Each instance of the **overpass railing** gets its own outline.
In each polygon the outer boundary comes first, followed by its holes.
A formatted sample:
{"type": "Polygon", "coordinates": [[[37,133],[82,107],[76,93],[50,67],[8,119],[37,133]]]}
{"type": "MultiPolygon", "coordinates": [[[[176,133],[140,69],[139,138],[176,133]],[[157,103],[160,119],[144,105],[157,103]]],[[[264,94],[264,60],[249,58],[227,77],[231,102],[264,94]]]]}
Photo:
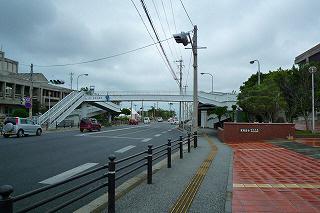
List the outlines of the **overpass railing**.
{"type": "Polygon", "coordinates": [[[167,143],[158,146],[148,145],[148,149],[125,158],[117,160],[114,155],[109,156],[109,162],[106,164],[69,178],[63,181],[50,185],[16,196],[12,196],[13,191],[13,187],[9,185],[4,185],[0,186],[0,213],[11,213],[16,212],[18,213],[34,211],[41,212],[56,212],[101,189],[107,189],[108,195],[108,213],[115,213],[116,187],[116,183],[120,180],[141,169],[146,168],[147,183],[152,184],[153,167],[155,162],[166,157],[167,164],[167,168],[171,168],[172,162],[172,154],[179,151],[179,156],[181,160],[184,154],[183,147],[186,146],[189,154],[191,150],[192,141],[195,149],[197,146],[197,135],[196,131],[192,137],[189,133],[186,137],[181,136],[176,140],[168,139],[167,143]],[[19,202],[24,202],[25,205],[18,205],[19,202]],[[69,189],[61,189],[62,185],[69,189]]]}

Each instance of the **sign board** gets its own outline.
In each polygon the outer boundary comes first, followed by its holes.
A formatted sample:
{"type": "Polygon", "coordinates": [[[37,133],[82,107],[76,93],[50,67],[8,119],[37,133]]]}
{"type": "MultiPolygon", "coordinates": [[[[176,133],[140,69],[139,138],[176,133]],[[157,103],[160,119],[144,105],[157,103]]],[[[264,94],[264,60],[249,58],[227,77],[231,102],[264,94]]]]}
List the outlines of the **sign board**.
{"type": "Polygon", "coordinates": [[[110,97],[109,95],[103,96],[91,96],[89,95],[85,97],[85,100],[90,101],[101,101],[105,102],[106,101],[110,101],[110,97]]]}
{"type": "Polygon", "coordinates": [[[31,106],[32,106],[30,102],[26,102],[25,105],[26,108],[31,108],[31,106]]]}
{"type": "Polygon", "coordinates": [[[259,131],[259,129],[255,128],[241,128],[240,131],[240,133],[258,133],[259,131]]]}
{"type": "Polygon", "coordinates": [[[24,100],[25,98],[25,103],[30,103],[31,101],[30,102],[30,97],[25,97],[24,100]]]}

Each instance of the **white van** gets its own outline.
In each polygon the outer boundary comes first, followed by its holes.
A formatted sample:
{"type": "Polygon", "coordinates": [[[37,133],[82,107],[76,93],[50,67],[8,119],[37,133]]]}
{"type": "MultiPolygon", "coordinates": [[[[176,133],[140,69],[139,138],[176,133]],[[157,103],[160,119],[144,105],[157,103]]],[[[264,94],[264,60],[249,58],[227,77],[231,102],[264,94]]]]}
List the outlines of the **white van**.
{"type": "Polygon", "coordinates": [[[148,117],[144,117],[144,122],[143,120],[144,124],[149,124],[150,122],[150,118],[148,117]]]}

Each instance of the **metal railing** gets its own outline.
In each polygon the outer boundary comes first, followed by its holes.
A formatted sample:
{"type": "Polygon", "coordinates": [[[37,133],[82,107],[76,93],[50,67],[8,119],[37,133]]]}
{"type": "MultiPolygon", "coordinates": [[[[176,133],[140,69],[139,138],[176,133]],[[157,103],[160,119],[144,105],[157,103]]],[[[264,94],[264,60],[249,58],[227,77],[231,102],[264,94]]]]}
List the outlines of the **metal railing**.
{"type": "Polygon", "coordinates": [[[174,140],[168,139],[167,143],[153,147],[153,145],[148,145],[148,149],[146,150],[119,160],[118,161],[114,155],[109,156],[109,160],[108,164],[95,168],[83,173],[79,174],[57,183],[50,185],[16,196],[12,196],[13,188],[11,185],[4,185],[0,186],[0,213],[11,213],[15,212],[20,213],[37,210],[49,203],[55,201],[60,198],[64,198],[63,202],[55,204],[55,206],[45,210],[45,212],[56,212],[85,197],[103,188],[107,187],[108,195],[108,213],[115,213],[116,187],[116,182],[134,172],[142,168],[146,167],[147,173],[147,184],[152,184],[153,166],[154,162],[166,156],[167,160],[167,168],[171,168],[172,162],[172,153],[179,150],[179,156],[181,160],[183,157],[183,146],[187,144],[187,150],[189,154],[191,150],[191,141],[196,149],[197,145],[197,135],[196,131],[192,137],[190,133],[186,137],[180,136],[178,140],[174,140]],[[57,192],[52,195],[40,196],[41,194],[50,190],[50,189],[54,190],[69,183],[72,184],[71,188],[57,192]],[[21,209],[15,210],[14,208],[17,202],[29,199],[37,196],[37,201],[27,202],[29,204],[21,209]],[[92,184],[97,184],[79,195],[79,191],[92,184]],[[71,199],[65,200],[65,196],[78,191],[71,199]],[[74,182],[80,181],[82,177],[87,179],[77,185],[74,182]],[[106,172],[102,174],[97,174],[98,172],[102,172],[106,172]],[[103,181],[103,179],[107,179],[107,181],[103,181]],[[94,173],[96,176],[92,177],[94,173]]]}

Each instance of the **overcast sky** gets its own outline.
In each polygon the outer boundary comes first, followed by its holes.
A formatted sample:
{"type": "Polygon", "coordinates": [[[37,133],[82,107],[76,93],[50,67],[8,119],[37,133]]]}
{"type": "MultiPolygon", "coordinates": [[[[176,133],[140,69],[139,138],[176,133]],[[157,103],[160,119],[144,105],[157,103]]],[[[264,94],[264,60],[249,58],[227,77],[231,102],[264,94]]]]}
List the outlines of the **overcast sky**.
{"type": "MultiPolygon", "coordinates": [[[[153,43],[135,8],[130,0],[92,0],[88,1],[78,0],[0,0],[0,43],[8,58],[19,61],[19,72],[28,72],[29,68],[21,64],[35,64],[35,72],[43,72],[48,79],[62,79],[66,81],[66,87],[70,87],[69,72],[75,72],[74,89],[76,85],[76,78],[79,74],[88,73],[89,77],[80,77],[79,86],[95,85],[96,90],[110,91],[129,90],[177,90],[178,86],[160,56],[155,46],[150,47],[124,55],[94,63],[72,66],[44,68],[36,65],[46,65],[72,63],[104,57],[132,50],[153,43]]],[[[320,42],[320,0],[313,0],[182,0],[191,18],[192,22],[198,26],[198,45],[208,47],[199,51],[198,57],[199,72],[208,72],[214,74],[214,90],[226,92],[236,91],[249,76],[257,71],[257,64],[248,64],[251,59],[259,59],[261,63],[261,71],[266,72],[280,68],[291,68],[295,57],[320,42]]],[[[145,0],[148,9],[157,31],[161,39],[170,37],[172,33],[191,30],[192,26],[187,17],[179,0],[172,0],[172,11],[169,0],[145,0]],[[157,15],[158,11],[161,23],[157,15]]],[[[178,71],[177,65],[174,61],[182,57],[184,61],[183,81],[191,90],[193,73],[190,61],[191,51],[176,43],[173,39],[163,43],[166,53],[176,72],[178,71]]],[[[199,89],[205,91],[211,91],[211,80],[209,76],[199,76],[199,89]]],[[[140,1],[133,0],[140,12],[150,32],[154,35],[143,11],[140,1]]]]}

